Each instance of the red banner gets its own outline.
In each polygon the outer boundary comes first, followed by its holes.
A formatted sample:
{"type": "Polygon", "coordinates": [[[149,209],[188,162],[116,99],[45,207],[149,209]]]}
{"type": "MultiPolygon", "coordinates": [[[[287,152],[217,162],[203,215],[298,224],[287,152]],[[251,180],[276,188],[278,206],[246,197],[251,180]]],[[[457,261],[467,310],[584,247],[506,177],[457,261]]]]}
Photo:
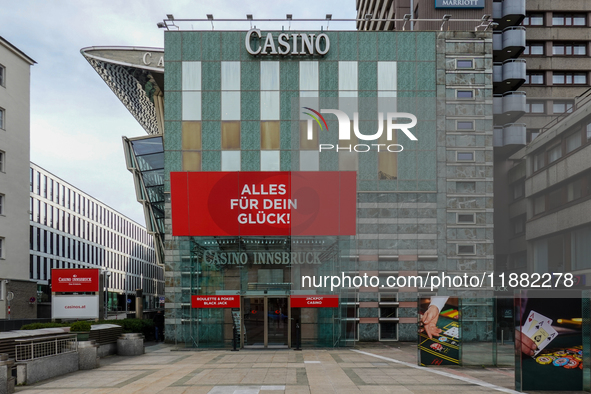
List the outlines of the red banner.
{"type": "Polygon", "coordinates": [[[333,308],[339,306],[339,295],[291,295],[290,298],[291,308],[333,308]]]}
{"type": "Polygon", "coordinates": [[[193,295],[191,298],[191,304],[192,308],[240,308],[240,296],[236,295],[193,295]]]}
{"type": "Polygon", "coordinates": [[[348,171],[337,171],[333,172],[170,172],[173,236],[215,236],[294,235],[356,235],[356,172],[348,171]]]}
{"type": "Polygon", "coordinates": [[[52,292],[99,292],[99,269],[51,269],[51,280],[52,292]]]}

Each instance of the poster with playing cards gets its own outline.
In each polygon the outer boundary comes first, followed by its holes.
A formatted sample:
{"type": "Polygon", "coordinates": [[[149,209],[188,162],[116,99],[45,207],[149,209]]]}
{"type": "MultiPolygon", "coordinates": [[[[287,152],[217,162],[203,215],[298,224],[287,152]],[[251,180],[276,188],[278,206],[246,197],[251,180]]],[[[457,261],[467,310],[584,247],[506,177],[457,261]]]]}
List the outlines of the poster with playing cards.
{"type": "Polygon", "coordinates": [[[532,310],[529,314],[521,330],[521,332],[531,339],[537,345],[537,350],[534,354],[534,357],[538,355],[558,334],[552,327],[553,320],[537,312],[532,310]]]}

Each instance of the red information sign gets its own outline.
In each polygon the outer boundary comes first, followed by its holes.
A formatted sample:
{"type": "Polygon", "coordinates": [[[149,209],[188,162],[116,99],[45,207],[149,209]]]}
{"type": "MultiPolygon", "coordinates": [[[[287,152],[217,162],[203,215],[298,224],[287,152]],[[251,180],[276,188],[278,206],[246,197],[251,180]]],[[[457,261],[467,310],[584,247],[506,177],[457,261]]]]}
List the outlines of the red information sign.
{"type": "Polygon", "coordinates": [[[173,236],[210,236],[295,235],[356,235],[356,172],[348,171],[336,171],[332,172],[171,172],[171,195],[173,236]]]}
{"type": "Polygon", "coordinates": [[[51,269],[51,280],[52,292],[99,292],[99,269],[51,269]]]}
{"type": "Polygon", "coordinates": [[[193,295],[191,298],[191,304],[192,308],[240,308],[240,296],[236,295],[193,295]]]}
{"type": "Polygon", "coordinates": [[[292,308],[333,308],[339,306],[339,295],[291,295],[290,298],[292,308]]]}

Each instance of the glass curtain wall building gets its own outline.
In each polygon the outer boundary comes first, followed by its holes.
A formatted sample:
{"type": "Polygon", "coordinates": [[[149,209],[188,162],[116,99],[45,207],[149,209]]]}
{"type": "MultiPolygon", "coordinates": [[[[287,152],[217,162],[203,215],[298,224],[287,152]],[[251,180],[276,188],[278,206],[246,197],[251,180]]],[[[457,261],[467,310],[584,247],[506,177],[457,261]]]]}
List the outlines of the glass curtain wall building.
{"type": "Polygon", "coordinates": [[[164,294],[164,276],[162,267],[156,265],[156,257],[152,237],[147,233],[145,228],[63,180],[31,162],[30,171],[30,261],[29,268],[30,278],[37,281],[40,290],[44,293],[39,302],[48,301],[51,268],[99,268],[110,273],[106,287],[109,297],[109,311],[127,311],[126,299],[135,297],[136,289],[143,289],[144,305],[147,310],[160,307],[159,296],[164,294]]]}

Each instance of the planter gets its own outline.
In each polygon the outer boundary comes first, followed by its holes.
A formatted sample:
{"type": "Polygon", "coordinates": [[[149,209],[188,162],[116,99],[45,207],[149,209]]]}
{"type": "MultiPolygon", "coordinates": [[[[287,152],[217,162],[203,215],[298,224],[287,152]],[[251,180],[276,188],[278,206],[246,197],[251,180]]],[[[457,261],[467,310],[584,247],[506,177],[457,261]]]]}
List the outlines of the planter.
{"type": "Polygon", "coordinates": [[[81,331],[79,332],[75,332],[77,335],[77,340],[80,341],[88,341],[89,339],[90,332],[88,331],[81,331]]]}
{"type": "Polygon", "coordinates": [[[142,334],[130,333],[122,334],[117,340],[117,351],[118,355],[123,356],[135,356],[140,355],[145,353],[144,346],[144,337],[142,334]]]}

